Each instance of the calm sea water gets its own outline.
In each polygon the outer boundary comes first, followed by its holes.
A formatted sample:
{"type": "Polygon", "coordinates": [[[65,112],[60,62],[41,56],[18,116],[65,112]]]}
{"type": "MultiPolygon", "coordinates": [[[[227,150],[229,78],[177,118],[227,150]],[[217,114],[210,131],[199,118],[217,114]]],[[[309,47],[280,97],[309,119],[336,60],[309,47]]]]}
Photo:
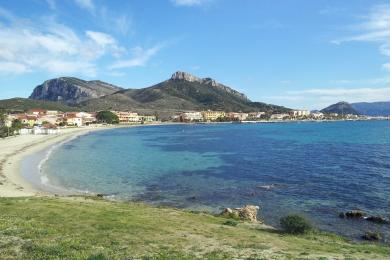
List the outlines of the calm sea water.
{"type": "Polygon", "coordinates": [[[353,238],[359,238],[366,230],[379,231],[389,238],[390,230],[389,226],[337,218],[339,212],[357,208],[372,214],[390,217],[390,121],[364,122],[294,123],[250,124],[181,125],[150,126],[118,129],[96,132],[77,138],[54,150],[47,161],[42,166],[42,174],[48,177],[51,184],[74,190],[108,194],[121,199],[139,200],[154,204],[217,212],[224,207],[238,207],[248,203],[261,206],[260,216],[269,224],[277,226],[280,217],[289,213],[302,213],[311,218],[317,227],[353,238]],[[270,189],[265,189],[265,185],[275,185],[270,189]]]}

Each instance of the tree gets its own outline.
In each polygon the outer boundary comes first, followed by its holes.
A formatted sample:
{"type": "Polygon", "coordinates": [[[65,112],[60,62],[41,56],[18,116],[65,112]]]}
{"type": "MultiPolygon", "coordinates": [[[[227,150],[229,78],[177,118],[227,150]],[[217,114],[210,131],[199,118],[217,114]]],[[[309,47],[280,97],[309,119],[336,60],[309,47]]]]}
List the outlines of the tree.
{"type": "Polygon", "coordinates": [[[6,115],[4,111],[0,110],[0,127],[4,127],[5,125],[6,119],[6,115]]]}
{"type": "Polygon", "coordinates": [[[102,123],[113,124],[117,124],[119,123],[119,119],[117,115],[116,115],[110,111],[101,111],[97,113],[96,117],[98,121],[98,122],[102,123]]]}
{"type": "Polygon", "coordinates": [[[12,124],[12,128],[15,130],[19,130],[24,127],[23,126],[22,122],[18,119],[14,119],[16,120],[13,120],[12,124]]]}

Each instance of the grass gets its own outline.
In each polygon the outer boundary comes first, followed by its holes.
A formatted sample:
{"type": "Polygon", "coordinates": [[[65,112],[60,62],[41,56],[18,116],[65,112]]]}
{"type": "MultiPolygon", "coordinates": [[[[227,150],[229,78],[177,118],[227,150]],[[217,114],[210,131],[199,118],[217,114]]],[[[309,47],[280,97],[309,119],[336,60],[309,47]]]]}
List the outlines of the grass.
{"type": "Polygon", "coordinates": [[[226,225],[226,219],[202,213],[196,213],[167,208],[157,208],[139,203],[109,202],[105,200],[79,197],[55,198],[0,198],[0,259],[197,259],[363,259],[385,259],[390,253],[390,246],[371,243],[350,243],[335,235],[323,233],[311,233],[297,236],[285,234],[261,225],[241,222],[236,226],[226,225]]]}

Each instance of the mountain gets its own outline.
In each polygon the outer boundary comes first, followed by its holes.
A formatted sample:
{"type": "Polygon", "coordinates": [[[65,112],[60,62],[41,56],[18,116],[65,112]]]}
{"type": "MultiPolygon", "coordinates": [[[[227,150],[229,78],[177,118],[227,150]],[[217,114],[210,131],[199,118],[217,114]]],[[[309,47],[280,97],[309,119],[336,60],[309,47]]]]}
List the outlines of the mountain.
{"type": "Polygon", "coordinates": [[[245,95],[211,78],[200,78],[185,72],[177,71],[169,79],[150,87],[138,89],[123,89],[113,85],[99,81],[85,81],[77,78],[65,77],[49,80],[36,87],[30,97],[30,100],[38,100],[51,101],[73,107],[78,110],[94,111],[103,110],[132,110],[137,112],[148,113],[171,114],[179,111],[188,110],[216,110],[249,112],[254,111],[260,111],[276,113],[288,112],[290,109],[280,106],[272,105],[260,102],[253,102],[245,95]]]}
{"type": "Polygon", "coordinates": [[[243,94],[210,78],[199,78],[188,73],[182,72],[175,72],[170,79],[150,87],[141,89],[133,89],[121,90],[115,93],[98,98],[85,101],[79,104],[91,110],[112,109],[118,110],[155,111],[203,110],[208,109],[214,110],[235,111],[241,111],[245,112],[254,111],[279,112],[286,112],[290,110],[280,106],[271,105],[259,102],[252,102],[243,94]]]}
{"type": "Polygon", "coordinates": [[[364,102],[360,102],[362,103],[352,103],[351,106],[360,114],[370,116],[390,116],[390,102],[374,102],[370,103],[364,102]]]}
{"type": "Polygon", "coordinates": [[[67,104],[76,104],[89,99],[101,97],[106,95],[111,94],[122,89],[122,88],[100,81],[86,81],[79,79],[71,77],[63,77],[45,81],[43,84],[37,86],[33,91],[29,98],[35,100],[55,101],[59,101],[63,102],[67,104]]]}
{"type": "Polygon", "coordinates": [[[338,102],[338,103],[331,105],[321,110],[322,113],[335,113],[344,115],[348,114],[359,115],[359,114],[352,106],[352,105],[346,102],[338,102]]]}
{"type": "Polygon", "coordinates": [[[15,111],[19,111],[21,112],[26,111],[30,109],[39,108],[47,110],[56,110],[65,112],[79,110],[78,108],[72,107],[60,102],[48,101],[39,100],[35,100],[23,98],[14,98],[10,99],[0,100],[0,110],[15,111]]]}

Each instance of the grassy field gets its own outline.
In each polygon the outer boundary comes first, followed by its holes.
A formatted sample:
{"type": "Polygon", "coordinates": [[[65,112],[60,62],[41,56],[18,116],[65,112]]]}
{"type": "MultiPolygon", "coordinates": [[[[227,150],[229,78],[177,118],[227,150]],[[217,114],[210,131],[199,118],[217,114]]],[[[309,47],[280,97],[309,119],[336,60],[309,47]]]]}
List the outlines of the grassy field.
{"type": "Polygon", "coordinates": [[[354,244],[334,235],[317,233],[298,236],[288,235],[261,225],[241,222],[236,226],[225,225],[226,219],[201,213],[194,213],[167,208],[158,208],[136,203],[110,202],[102,200],[82,197],[50,198],[0,198],[0,259],[192,259],[196,258],[209,259],[383,259],[390,258],[390,246],[371,244],[354,244]]]}

